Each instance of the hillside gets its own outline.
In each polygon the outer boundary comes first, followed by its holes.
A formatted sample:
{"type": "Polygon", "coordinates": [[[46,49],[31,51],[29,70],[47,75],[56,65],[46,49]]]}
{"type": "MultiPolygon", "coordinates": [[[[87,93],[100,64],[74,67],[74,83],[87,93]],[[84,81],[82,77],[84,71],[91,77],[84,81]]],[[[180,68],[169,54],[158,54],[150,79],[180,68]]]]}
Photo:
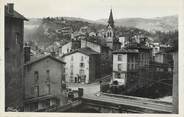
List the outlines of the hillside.
{"type": "Polygon", "coordinates": [[[92,21],[79,18],[67,17],[57,17],[53,18],[47,17],[48,18],[38,19],[29,19],[29,21],[27,22],[25,22],[24,31],[25,32],[24,37],[25,41],[33,41],[38,45],[44,47],[48,46],[57,41],[61,42],[61,44],[63,44],[69,41],[70,37],[63,36],[62,34],[57,32],[57,30],[59,30],[65,27],[71,27],[71,28],[73,32],[78,31],[79,31],[81,27],[86,26],[90,27],[90,30],[96,32],[97,29],[101,29],[105,28],[105,25],[97,24],[92,21]]]}
{"type": "MultiPolygon", "coordinates": [[[[178,16],[174,15],[175,16],[167,16],[163,17],[149,18],[151,19],[145,18],[130,18],[116,19],[115,21],[115,25],[117,26],[130,27],[134,27],[140,29],[142,29],[146,31],[153,32],[157,31],[166,32],[177,30],[178,30],[178,16]]],[[[107,20],[108,19],[99,19],[101,20],[97,20],[97,22],[104,24],[106,24],[107,20]]]]}
{"type": "MultiPolygon", "coordinates": [[[[70,37],[65,37],[61,34],[57,33],[57,29],[60,29],[66,27],[71,27],[72,31],[74,32],[79,31],[81,27],[86,26],[90,27],[90,31],[97,32],[102,29],[106,29],[105,28],[107,24],[106,21],[108,20],[104,19],[95,21],[79,18],[71,17],[58,17],[52,18],[48,17],[46,18],[41,18],[43,19],[37,18],[29,19],[29,21],[25,23],[25,32],[24,37],[25,41],[31,41],[40,46],[41,47],[46,47],[52,45],[55,41],[59,42],[63,44],[69,41],[70,37]]],[[[167,42],[165,38],[167,34],[162,34],[161,32],[175,32],[175,30],[177,30],[178,21],[177,23],[177,16],[169,16],[165,17],[160,17],[151,19],[135,18],[119,19],[115,20],[116,28],[116,33],[119,35],[126,36],[130,36],[133,34],[137,34],[141,32],[143,34],[157,41],[166,42],[167,42]],[[161,36],[164,39],[160,39],[161,36]]]]}

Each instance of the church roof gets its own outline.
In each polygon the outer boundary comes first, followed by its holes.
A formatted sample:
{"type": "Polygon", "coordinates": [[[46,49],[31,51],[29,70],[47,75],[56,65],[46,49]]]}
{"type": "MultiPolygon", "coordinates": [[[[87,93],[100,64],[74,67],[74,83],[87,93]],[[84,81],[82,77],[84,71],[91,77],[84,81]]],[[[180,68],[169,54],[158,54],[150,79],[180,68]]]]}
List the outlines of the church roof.
{"type": "Polygon", "coordinates": [[[44,56],[36,57],[32,59],[26,63],[25,62],[25,66],[30,65],[34,63],[36,63],[43,60],[47,58],[50,58],[63,64],[64,64],[66,63],[61,60],[50,55],[46,55],[44,56]]]}
{"type": "Polygon", "coordinates": [[[108,24],[113,28],[114,28],[114,21],[113,17],[112,8],[110,11],[110,15],[108,20],[108,24]]]}

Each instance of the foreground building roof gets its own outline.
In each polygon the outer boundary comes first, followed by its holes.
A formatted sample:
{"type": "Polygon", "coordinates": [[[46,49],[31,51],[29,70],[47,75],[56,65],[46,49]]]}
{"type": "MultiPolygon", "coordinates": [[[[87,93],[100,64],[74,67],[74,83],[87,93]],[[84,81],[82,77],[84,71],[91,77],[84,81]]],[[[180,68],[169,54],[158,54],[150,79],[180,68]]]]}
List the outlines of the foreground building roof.
{"type": "Polygon", "coordinates": [[[66,63],[61,60],[50,55],[45,55],[47,56],[43,56],[35,58],[31,60],[24,64],[26,65],[24,66],[29,65],[30,65],[38,62],[43,60],[47,58],[50,58],[54,60],[63,64],[64,64],[66,63]]]}
{"type": "MultiPolygon", "coordinates": [[[[27,19],[22,15],[13,9],[12,13],[9,13],[8,10],[9,4],[5,6],[5,17],[16,18],[16,19],[20,19],[28,21],[28,19],[27,19]]],[[[13,5],[12,3],[11,5],[13,5]]]]}

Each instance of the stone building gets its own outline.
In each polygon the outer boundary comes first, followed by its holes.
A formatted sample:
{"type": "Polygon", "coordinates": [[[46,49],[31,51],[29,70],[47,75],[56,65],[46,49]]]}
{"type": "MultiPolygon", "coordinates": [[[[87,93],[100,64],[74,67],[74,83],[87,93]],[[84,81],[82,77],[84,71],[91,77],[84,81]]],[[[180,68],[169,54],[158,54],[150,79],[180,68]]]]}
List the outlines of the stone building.
{"type": "Polygon", "coordinates": [[[94,51],[91,49],[87,47],[83,48],[81,48],[66,54],[62,56],[63,61],[66,62],[65,71],[65,78],[66,82],[81,83],[90,83],[98,78],[100,78],[100,69],[99,65],[100,61],[100,56],[98,52],[94,51]]]}
{"type": "MultiPolygon", "coordinates": [[[[113,73],[112,84],[118,84],[116,85],[125,87],[121,90],[124,94],[129,94],[131,95],[137,91],[138,89],[154,86],[159,84],[159,87],[162,83],[163,89],[167,86],[163,85],[165,84],[171,85],[172,81],[172,66],[169,64],[165,63],[161,63],[153,61],[152,56],[152,49],[148,47],[145,46],[135,45],[134,44],[113,52],[113,73]]],[[[164,92],[166,93],[170,93],[170,92],[168,88],[168,92],[164,92]]]]}
{"type": "Polygon", "coordinates": [[[95,42],[88,40],[83,40],[82,38],[81,43],[81,48],[83,48],[88,47],[94,51],[98,52],[100,55],[100,61],[99,59],[100,63],[99,65],[101,72],[100,70],[101,77],[108,75],[109,75],[112,70],[112,49],[111,49],[107,46],[97,42],[95,42]]]}
{"type": "Polygon", "coordinates": [[[169,53],[163,52],[159,52],[155,54],[154,61],[159,63],[168,64],[172,65],[173,63],[172,55],[169,53]]]}
{"type": "Polygon", "coordinates": [[[119,85],[123,85],[125,86],[131,84],[137,80],[134,79],[139,79],[135,77],[138,77],[138,69],[145,67],[147,64],[149,67],[150,61],[152,61],[151,53],[151,49],[150,48],[136,45],[130,45],[125,48],[120,49],[113,52],[113,73],[112,84],[115,81],[117,81],[119,85]]]}
{"type": "Polygon", "coordinates": [[[23,36],[24,38],[24,21],[27,21],[27,19],[16,11],[14,9],[14,4],[10,3],[5,6],[5,107],[9,107],[20,108],[23,106],[23,74],[24,56],[23,45],[24,41],[23,36]]]}
{"type": "Polygon", "coordinates": [[[24,111],[37,111],[55,106],[61,106],[67,103],[67,100],[64,94],[64,89],[62,88],[62,84],[64,81],[64,67],[65,63],[62,61],[50,55],[48,55],[33,60],[27,61],[24,67],[24,76],[25,74],[24,83],[24,111]]]}
{"type": "Polygon", "coordinates": [[[120,85],[124,85],[124,87],[129,79],[128,78],[133,75],[135,76],[136,74],[136,72],[135,72],[138,67],[138,56],[139,52],[138,49],[125,49],[123,48],[117,51],[113,52],[113,77],[112,82],[114,81],[118,81],[119,86],[120,85]]]}

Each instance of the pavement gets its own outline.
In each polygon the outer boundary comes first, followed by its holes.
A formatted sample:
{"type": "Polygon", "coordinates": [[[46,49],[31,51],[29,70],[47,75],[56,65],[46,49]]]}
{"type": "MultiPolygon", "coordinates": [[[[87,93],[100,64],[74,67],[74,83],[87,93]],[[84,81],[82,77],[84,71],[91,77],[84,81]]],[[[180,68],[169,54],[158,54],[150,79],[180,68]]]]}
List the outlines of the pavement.
{"type": "MultiPolygon", "coordinates": [[[[89,84],[73,83],[66,83],[68,89],[69,88],[73,90],[78,90],[78,88],[83,88],[84,92],[84,95],[92,94],[96,94],[96,93],[100,92],[100,85],[99,81],[94,82],[89,84]]],[[[109,82],[109,80],[112,76],[113,75],[108,75],[102,78],[101,79],[102,82],[109,82]]]]}
{"type": "Polygon", "coordinates": [[[75,83],[67,83],[67,88],[69,88],[73,90],[78,90],[78,88],[83,88],[84,94],[85,95],[98,93],[100,90],[100,84],[98,83],[87,84],[75,83]]]}

